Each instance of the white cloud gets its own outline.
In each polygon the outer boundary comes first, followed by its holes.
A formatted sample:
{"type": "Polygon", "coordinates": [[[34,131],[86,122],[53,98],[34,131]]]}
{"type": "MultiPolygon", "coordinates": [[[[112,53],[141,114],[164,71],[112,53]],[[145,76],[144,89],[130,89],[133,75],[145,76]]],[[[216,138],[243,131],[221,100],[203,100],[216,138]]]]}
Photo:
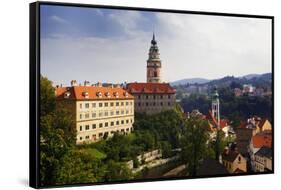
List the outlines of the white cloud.
{"type": "MultiPolygon", "coordinates": [[[[263,73],[271,71],[271,39],[270,20],[260,19],[226,17],[159,13],[156,16],[155,30],[156,28],[156,35],[161,55],[164,81],[173,81],[179,79],[196,77],[213,78],[217,78],[229,75],[239,76],[251,73],[263,73]]],[[[105,82],[142,81],[146,81],[146,63],[150,41],[152,36],[151,31],[139,31],[138,24],[143,18],[139,12],[131,11],[127,11],[116,14],[112,14],[108,17],[123,27],[128,38],[102,38],[92,37],[76,38],[65,37],[49,38],[43,39],[41,43],[42,59],[42,73],[48,75],[48,77],[56,83],[62,83],[67,84],[70,80],[75,79],[81,82],[88,80],[95,82],[100,81],[105,82]]]]}
{"type": "Polygon", "coordinates": [[[51,20],[58,23],[62,24],[66,24],[70,23],[66,20],[56,15],[54,15],[50,17],[51,20]]]}

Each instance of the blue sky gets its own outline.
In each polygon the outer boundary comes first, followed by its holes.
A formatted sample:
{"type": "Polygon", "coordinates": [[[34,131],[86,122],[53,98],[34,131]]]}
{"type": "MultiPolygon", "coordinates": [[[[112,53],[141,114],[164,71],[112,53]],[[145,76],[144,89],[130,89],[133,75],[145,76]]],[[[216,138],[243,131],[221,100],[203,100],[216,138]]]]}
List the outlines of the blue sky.
{"type": "Polygon", "coordinates": [[[153,31],[155,31],[157,41],[159,46],[163,69],[162,75],[164,81],[168,82],[180,79],[198,77],[212,79],[230,75],[239,76],[252,73],[263,73],[271,71],[271,29],[270,20],[262,19],[228,17],[148,12],[92,8],[54,6],[42,5],[41,10],[41,73],[46,76],[57,84],[69,85],[70,80],[75,79],[83,84],[84,79],[95,83],[99,81],[118,83],[123,82],[146,81],[146,61],[148,57],[148,51],[153,31]]]}

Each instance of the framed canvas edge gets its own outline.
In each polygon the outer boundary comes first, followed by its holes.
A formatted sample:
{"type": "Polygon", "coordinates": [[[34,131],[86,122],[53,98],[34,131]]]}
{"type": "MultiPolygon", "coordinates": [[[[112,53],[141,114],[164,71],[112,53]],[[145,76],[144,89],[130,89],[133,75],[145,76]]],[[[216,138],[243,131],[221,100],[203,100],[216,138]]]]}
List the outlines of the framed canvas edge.
{"type": "Polygon", "coordinates": [[[198,179],[224,177],[234,177],[256,175],[271,174],[275,173],[275,156],[274,135],[275,137],[274,128],[274,115],[275,111],[274,100],[274,87],[275,83],[274,72],[274,16],[230,13],[199,11],[164,9],[141,7],[133,7],[91,4],[71,3],[60,2],[38,1],[29,4],[29,62],[29,116],[29,186],[37,189],[42,188],[69,187],[101,185],[105,185],[129,183],[147,182],[151,182],[175,180],[198,179]],[[191,177],[186,176],[182,177],[174,177],[150,179],[128,180],[122,181],[87,183],[81,183],[46,186],[41,186],[40,181],[40,145],[39,147],[40,139],[40,6],[43,5],[64,6],[94,8],[117,9],[122,10],[143,11],[190,14],[205,15],[216,16],[237,17],[263,19],[271,19],[271,62],[272,84],[272,150],[273,148],[272,157],[272,171],[260,173],[237,174],[201,176],[191,177]]]}

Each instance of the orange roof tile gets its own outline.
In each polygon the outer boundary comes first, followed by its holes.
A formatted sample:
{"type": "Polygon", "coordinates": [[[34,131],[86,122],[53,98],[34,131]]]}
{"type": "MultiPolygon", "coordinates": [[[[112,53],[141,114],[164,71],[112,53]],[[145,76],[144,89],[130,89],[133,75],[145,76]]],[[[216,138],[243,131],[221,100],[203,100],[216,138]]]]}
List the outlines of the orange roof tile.
{"type": "Polygon", "coordinates": [[[127,85],[127,89],[129,93],[134,94],[142,94],[140,93],[149,94],[175,94],[176,92],[174,88],[169,85],[171,84],[167,83],[128,83],[127,85]]]}
{"type": "Polygon", "coordinates": [[[123,89],[121,88],[104,87],[90,86],[73,86],[71,87],[59,87],[55,89],[56,93],[56,96],[58,100],[64,99],[81,100],[105,100],[124,99],[134,99],[134,97],[129,93],[123,89]],[[65,98],[65,93],[68,93],[69,97],[65,98]]]}
{"type": "Polygon", "coordinates": [[[263,133],[259,133],[252,137],[252,141],[254,148],[260,148],[264,146],[267,147],[271,148],[272,146],[272,134],[269,132],[265,132],[267,133],[261,132],[263,133]]]}

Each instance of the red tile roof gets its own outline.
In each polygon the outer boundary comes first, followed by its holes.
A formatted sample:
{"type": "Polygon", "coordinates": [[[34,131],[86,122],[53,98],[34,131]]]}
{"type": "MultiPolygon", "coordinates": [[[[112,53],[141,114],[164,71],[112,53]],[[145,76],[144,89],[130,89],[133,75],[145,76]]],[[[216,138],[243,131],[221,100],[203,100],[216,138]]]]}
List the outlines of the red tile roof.
{"type": "MultiPolygon", "coordinates": [[[[209,112],[206,117],[206,119],[210,121],[213,125],[217,126],[218,124],[218,123],[214,117],[213,116],[210,110],[209,111],[209,112]]],[[[221,129],[227,126],[228,126],[229,121],[226,119],[221,119],[220,122],[220,127],[221,129]]]]}
{"type": "Polygon", "coordinates": [[[259,133],[252,137],[252,141],[254,148],[260,148],[264,146],[267,147],[271,148],[272,146],[272,133],[270,132],[261,132],[263,133],[259,133]]]}
{"type": "Polygon", "coordinates": [[[56,93],[56,96],[58,100],[64,99],[81,100],[105,100],[124,99],[133,99],[134,97],[129,93],[123,89],[121,88],[104,87],[90,86],[73,86],[71,87],[59,87],[55,89],[56,93]],[[69,97],[65,98],[65,93],[69,93],[69,97]]]}
{"type": "Polygon", "coordinates": [[[141,93],[148,94],[175,94],[176,92],[174,88],[169,85],[171,84],[167,83],[128,83],[127,85],[127,89],[129,93],[134,94],[143,94],[141,93]]]}

